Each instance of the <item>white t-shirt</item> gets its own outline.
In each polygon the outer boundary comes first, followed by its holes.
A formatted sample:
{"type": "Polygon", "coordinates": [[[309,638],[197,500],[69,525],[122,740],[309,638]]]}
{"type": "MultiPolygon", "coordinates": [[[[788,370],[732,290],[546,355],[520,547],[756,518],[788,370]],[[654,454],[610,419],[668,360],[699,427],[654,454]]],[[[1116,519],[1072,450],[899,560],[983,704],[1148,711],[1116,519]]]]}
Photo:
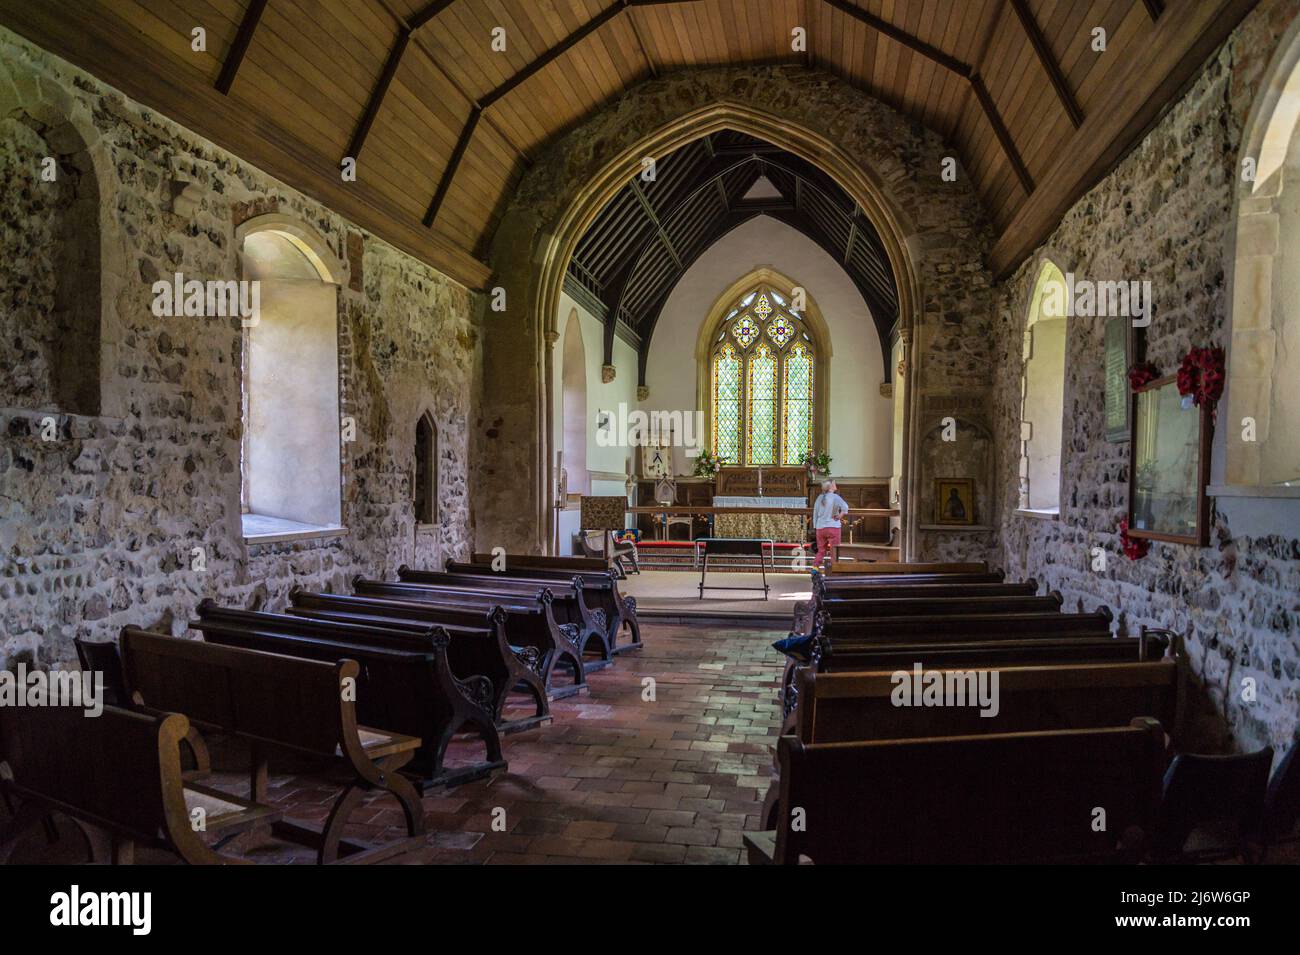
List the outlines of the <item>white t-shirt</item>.
{"type": "Polygon", "coordinates": [[[840,517],[848,511],[849,507],[842,497],[834,492],[822,492],[815,501],[813,509],[813,523],[814,529],[841,527],[840,517]]]}

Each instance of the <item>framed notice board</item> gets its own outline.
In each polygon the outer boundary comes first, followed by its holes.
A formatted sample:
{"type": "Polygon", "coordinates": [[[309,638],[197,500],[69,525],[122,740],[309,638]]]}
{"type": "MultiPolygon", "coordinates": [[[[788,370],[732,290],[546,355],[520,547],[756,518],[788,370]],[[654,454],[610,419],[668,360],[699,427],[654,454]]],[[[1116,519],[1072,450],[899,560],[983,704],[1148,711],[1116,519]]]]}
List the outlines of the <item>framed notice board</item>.
{"type": "Polygon", "coordinates": [[[1107,441],[1120,442],[1129,440],[1131,399],[1127,371],[1133,361],[1129,318],[1120,316],[1109,319],[1104,326],[1104,376],[1105,436],[1107,441]]]}

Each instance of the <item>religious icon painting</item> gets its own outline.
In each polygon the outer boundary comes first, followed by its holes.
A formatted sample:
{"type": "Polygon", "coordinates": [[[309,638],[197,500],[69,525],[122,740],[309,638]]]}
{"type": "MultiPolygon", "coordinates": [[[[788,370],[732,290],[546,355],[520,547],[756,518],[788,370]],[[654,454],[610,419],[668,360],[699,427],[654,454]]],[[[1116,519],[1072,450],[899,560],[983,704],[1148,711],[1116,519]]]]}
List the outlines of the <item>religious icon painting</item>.
{"type": "Polygon", "coordinates": [[[942,525],[975,525],[975,513],[973,483],[973,479],[960,479],[936,478],[934,483],[935,523],[942,525]]]}

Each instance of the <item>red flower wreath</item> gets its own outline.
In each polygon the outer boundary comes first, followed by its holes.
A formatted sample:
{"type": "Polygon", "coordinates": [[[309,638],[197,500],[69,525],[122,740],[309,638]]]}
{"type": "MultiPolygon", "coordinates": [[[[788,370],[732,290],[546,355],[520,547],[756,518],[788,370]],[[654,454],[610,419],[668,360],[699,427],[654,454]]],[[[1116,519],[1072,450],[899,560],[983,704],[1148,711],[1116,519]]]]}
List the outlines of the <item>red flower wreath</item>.
{"type": "Polygon", "coordinates": [[[1131,560],[1137,560],[1146,556],[1150,549],[1150,541],[1145,539],[1129,537],[1129,525],[1127,519],[1122,519],[1119,526],[1122,548],[1126,556],[1131,560]]]}
{"type": "Polygon", "coordinates": [[[1177,384],[1180,395],[1185,396],[1191,395],[1196,406],[1204,404],[1213,407],[1222,395],[1225,381],[1224,352],[1220,347],[1192,348],[1184,358],[1177,374],[1177,384]]]}
{"type": "Polygon", "coordinates": [[[1130,367],[1128,374],[1131,389],[1135,391],[1160,377],[1160,372],[1154,365],[1148,362],[1143,362],[1130,367]]]}

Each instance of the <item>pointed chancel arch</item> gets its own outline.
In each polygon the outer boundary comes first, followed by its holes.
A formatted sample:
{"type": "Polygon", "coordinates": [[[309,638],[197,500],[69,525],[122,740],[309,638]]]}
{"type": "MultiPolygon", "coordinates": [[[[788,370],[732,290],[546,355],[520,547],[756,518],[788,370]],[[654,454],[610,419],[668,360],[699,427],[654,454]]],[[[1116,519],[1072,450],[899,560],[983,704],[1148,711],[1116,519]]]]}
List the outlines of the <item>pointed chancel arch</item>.
{"type": "Polygon", "coordinates": [[[1024,510],[1048,513],[1059,513],[1067,330],[1067,296],[1065,276],[1052,259],[1044,258],[1038,268],[1037,277],[1029,298],[1023,344],[1019,507],[1024,510]]]}
{"type": "Polygon", "coordinates": [[[713,453],[723,455],[729,463],[759,466],[800,465],[807,453],[827,448],[828,422],[827,417],[831,339],[819,306],[800,283],[765,266],[738,279],[718,298],[701,324],[696,346],[697,406],[705,411],[705,437],[713,453]]]}
{"type": "MultiPolygon", "coordinates": [[[[584,189],[540,211],[522,206],[509,209],[495,238],[495,279],[513,302],[526,302],[525,319],[515,331],[493,324],[486,329],[485,346],[490,377],[504,386],[485,388],[487,416],[502,423],[491,447],[505,449],[511,442],[532,442],[530,459],[514,461],[529,481],[485,488],[475,515],[480,542],[511,540],[518,546],[549,547],[555,521],[553,441],[555,358],[551,344],[558,341],[559,302],[568,265],[581,238],[607,204],[631,177],[640,173],[645,156],[665,156],[687,143],[726,128],[765,140],[819,167],[840,185],[876,229],[898,291],[899,335],[906,341],[909,358],[916,344],[912,332],[921,299],[920,278],[915,265],[917,225],[884,179],[841,145],[831,133],[734,99],[720,96],[705,105],[685,110],[646,136],[619,132],[619,147],[583,175],[584,189]],[[516,332],[525,329],[534,336],[534,352],[526,350],[516,332]]],[[[816,116],[804,102],[800,115],[816,116]]],[[[575,175],[569,156],[565,174],[575,175]]],[[[910,461],[910,432],[904,459],[910,461]]],[[[915,362],[908,360],[909,375],[914,374],[915,362]]]]}

